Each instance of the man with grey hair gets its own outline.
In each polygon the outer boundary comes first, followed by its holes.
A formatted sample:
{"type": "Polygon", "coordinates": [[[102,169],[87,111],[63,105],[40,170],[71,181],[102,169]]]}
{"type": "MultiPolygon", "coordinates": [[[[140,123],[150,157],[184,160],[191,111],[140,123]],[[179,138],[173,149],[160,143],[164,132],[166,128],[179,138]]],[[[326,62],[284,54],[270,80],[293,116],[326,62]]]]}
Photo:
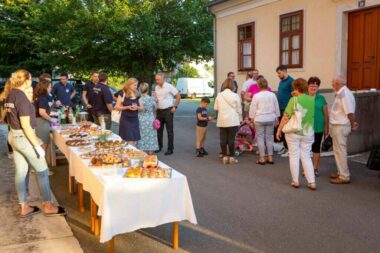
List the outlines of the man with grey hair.
{"type": "Polygon", "coordinates": [[[169,155],[173,154],[174,146],[173,116],[176,111],[178,106],[180,102],[180,95],[177,89],[173,86],[165,81],[165,77],[163,73],[157,73],[155,78],[156,84],[155,91],[155,95],[157,103],[157,118],[160,122],[160,127],[157,135],[158,139],[159,149],[155,151],[157,153],[161,151],[163,147],[163,131],[166,124],[166,128],[168,137],[168,147],[167,151],[164,155],[169,155]]]}
{"type": "Polygon", "coordinates": [[[330,182],[334,184],[346,184],[350,183],[350,173],[347,161],[347,140],[350,133],[358,128],[358,125],[355,121],[354,115],[356,106],[354,97],[351,91],[346,86],[346,80],[343,75],[339,75],[332,80],[332,86],[336,93],[329,117],[331,126],[330,129],[330,133],[333,140],[333,151],[338,171],[330,176],[330,182]]]}

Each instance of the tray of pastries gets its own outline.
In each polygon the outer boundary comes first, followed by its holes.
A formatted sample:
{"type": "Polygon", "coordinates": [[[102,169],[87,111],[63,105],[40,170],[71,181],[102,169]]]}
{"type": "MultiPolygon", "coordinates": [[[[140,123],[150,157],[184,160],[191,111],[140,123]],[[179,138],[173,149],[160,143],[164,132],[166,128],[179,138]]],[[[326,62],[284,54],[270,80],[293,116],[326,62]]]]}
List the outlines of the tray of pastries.
{"type": "Polygon", "coordinates": [[[143,161],[143,168],[153,168],[157,167],[158,163],[158,160],[157,155],[149,155],[145,157],[143,161]]]}
{"type": "Polygon", "coordinates": [[[162,167],[150,168],[151,169],[140,167],[131,167],[125,172],[125,177],[130,178],[151,178],[155,179],[162,178],[171,178],[172,170],[171,168],[160,168],[162,167]]]}
{"type": "Polygon", "coordinates": [[[109,167],[109,166],[113,167],[117,166],[118,167],[126,167],[130,165],[130,163],[129,159],[124,158],[124,159],[119,156],[111,154],[108,154],[104,155],[97,155],[91,158],[91,163],[90,161],[91,166],[100,167],[109,167]]]}
{"type": "Polygon", "coordinates": [[[74,140],[70,140],[66,141],[66,145],[71,146],[84,146],[92,144],[87,140],[79,139],[72,139],[74,140]]]}
{"type": "Polygon", "coordinates": [[[130,150],[132,149],[125,151],[125,154],[128,158],[137,160],[141,160],[145,159],[145,158],[147,155],[148,154],[143,151],[137,150],[130,150]]]}
{"type": "Polygon", "coordinates": [[[126,141],[122,140],[111,140],[109,141],[100,141],[95,143],[95,147],[98,148],[108,149],[111,148],[124,147],[126,145],[126,141]]]}
{"type": "Polygon", "coordinates": [[[89,134],[85,132],[78,132],[76,133],[71,134],[67,137],[71,138],[76,139],[85,139],[89,137],[89,134]]]}
{"type": "Polygon", "coordinates": [[[113,134],[112,133],[112,131],[108,130],[102,130],[96,129],[98,130],[93,130],[89,131],[89,134],[92,136],[109,135],[113,134]]]}
{"type": "Polygon", "coordinates": [[[92,123],[94,122],[89,121],[80,121],[78,124],[78,125],[83,126],[90,126],[95,123],[92,123]]]}

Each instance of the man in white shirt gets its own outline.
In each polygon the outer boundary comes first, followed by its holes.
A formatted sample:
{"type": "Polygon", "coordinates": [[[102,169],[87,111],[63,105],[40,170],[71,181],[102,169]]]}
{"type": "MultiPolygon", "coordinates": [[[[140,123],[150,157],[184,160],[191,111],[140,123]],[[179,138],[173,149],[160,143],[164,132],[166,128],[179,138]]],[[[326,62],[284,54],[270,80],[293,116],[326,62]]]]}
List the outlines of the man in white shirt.
{"type": "Polygon", "coordinates": [[[334,184],[345,184],[350,183],[350,174],[347,161],[347,139],[352,130],[356,130],[359,126],[355,121],[354,115],[356,106],[354,97],[351,91],[346,86],[346,80],[344,76],[340,75],[333,79],[332,84],[333,89],[336,91],[335,99],[332,106],[329,117],[331,126],[330,127],[330,134],[333,140],[333,147],[334,155],[338,171],[330,176],[330,182],[334,184]]]}
{"type": "Polygon", "coordinates": [[[250,101],[246,101],[246,99],[245,97],[248,90],[251,85],[257,84],[256,80],[253,78],[257,78],[259,72],[257,72],[259,71],[255,69],[253,70],[249,70],[246,75],[246,81],[243,83],[241,93],[240,92],[241,97],[243,114],[243,118],[247,117],[250,101]]]}
{"type": "Polygon", "coordinates": [[[161,151],[163,147],[163,132],[165,124],[166,128],[168,137],[168,147],[167,151],[164,155],[169,155],[173,154],[174,146],[173,141],[174,143],[173,118],[174,114],[180,102],[180,95],[177,89],[173,86],[165,81],[165,77],[163,73],[158,73],[155,78],[156,84],[155,91],[155,95],[157,102],[157,118],[160,122],[160,127],[158,130],[158,139],[159,149],[155,151],[157,153],[161,151]],[[175,102],[173,101],[175,97],[175,102]]]}

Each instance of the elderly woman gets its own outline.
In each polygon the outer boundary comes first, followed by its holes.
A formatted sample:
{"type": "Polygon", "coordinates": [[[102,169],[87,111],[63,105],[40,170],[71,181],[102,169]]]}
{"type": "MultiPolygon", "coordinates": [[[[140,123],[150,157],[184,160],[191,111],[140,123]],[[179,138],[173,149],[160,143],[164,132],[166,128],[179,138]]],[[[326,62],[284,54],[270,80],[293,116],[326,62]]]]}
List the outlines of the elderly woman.
{"type": "Polygon", "coordinates": [[[290,169],[292,178],[291,186],[295,188],[299,188],[299,165],[301,160],[304,171],[308,184],[308,188],[312,190],[316,190],[315,176],[313,169],[313,164],[310,155],[311,151],[311,147],[314,142],[314,114],[315,106],[314,97],[305,94],[308,90],[308,86],[306,80],[299,78],[292,82],[293,90],[295,90],[294,95],[290,100],[286,108],[275,137],[280,140],[282,134],[282,130],[284,126],[290,119],[294,115],[296,110],[301,111],[302,113],[302,128],[299,132],[288,133],[284,135],[288,144],[290,169]]]}
{"type": "Polygon", "coordinates": [[[217,126],[220,130],[220,144],[222,152],[222,160],[224,164],[228,163],[233,164],[238,162],[234,157],[235,150],[234,143],[234,139],[241,121],[242,119],[242,114],[241,101],[239,95],[233,92],[234,88],[234,83],[231,79],[227,79],[223,82],[222,87],[223,91],[218,94],[215,100],[214,110],[218,112],[217,126]],[[227,148],[228,146],[229,153],[227,153],[227,148]]]}
{"type": "Polygon", "coordinates": [[[157,130],[153,128],[153,123],[155,119],[156,104],[154,98],[148,95],[149,91],[149,84],[143,82],[140,86],[141,96],[139,102],[144,108],[138,114],[139,123],[141,139],[138,143],[137,147],[141,150],[147,151],[150,154],[154,154],[152,153],[160,147],[158,147],[157,130]]]}
{"type": "Polygon", "coordinates": [[[315,102],[314,123],[314,142],[312,146],[313,158],[313,162],[314,172],[315,176],[319,176],[318,166],[320,157],[321,146],[321,142],[323,137],[323,135],[327,136],[329,132],[329,127],[328,106],[325,97],[318,93],[319,87],[321,82],[318,77],[310,77],[308,81],[308,92],[309,96],[314,97],[315,102]]]}
{"type": "Polygon", "coordinates": [[[250,106],[249,115],[250,119],[254,122],[256,129],[257,136],[257,140],[259,151],[260,158],[256,163],[261,165],[265,165],[265,163],[274,164],[273,157],[274,125],[278,123],[277,118],[280,117],[279,105],[276,96],[272,91],[268,91],[268,83],[266,79],[262,78],[257,81],[260,91],[257,93],[255,95],[250,106]],[[268,158],[267,161],[265,159],[265,149],[267,149],[268,158]]]}
{"type": "Polygon", "coordinates": [[[5,91],[7,116],[10,129],[8,139],[14,151],[14,160],[16,173],[15,176],[15,183],[21,209],[21,217],[25,217],[39,213],[41,211],[38,207],[28,205],[27,201],[25,181],[29,167],[32,167],[37,173],[40,190],[43,196],[43,211],[46,216],[59,215],[66,215],[65,209],[59,206],[55,207],[52,202],[51,192],[48,175],[48,167],[46,163],[44,150],[41,146],[41,143],[34,130],[36,126],[36,113],[35,108],[31,102],[33,93],[32,84],[32,78],[29,72],[25,70],[18,70],[10,77],[10,90],[5,91]]]}

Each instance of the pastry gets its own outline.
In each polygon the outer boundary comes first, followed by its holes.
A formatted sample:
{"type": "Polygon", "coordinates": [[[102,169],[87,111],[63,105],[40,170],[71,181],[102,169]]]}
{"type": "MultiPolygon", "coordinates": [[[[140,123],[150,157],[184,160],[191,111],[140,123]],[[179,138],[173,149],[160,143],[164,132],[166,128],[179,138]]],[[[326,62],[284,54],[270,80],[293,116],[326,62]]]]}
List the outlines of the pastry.
{"type": "Polygon", "coordinates": [[[158,163],[158,159],[156,155],[149,155],[145,157],[143,163],[143,167],[146,168],[154,168],[156,167],[158,163]]]}

